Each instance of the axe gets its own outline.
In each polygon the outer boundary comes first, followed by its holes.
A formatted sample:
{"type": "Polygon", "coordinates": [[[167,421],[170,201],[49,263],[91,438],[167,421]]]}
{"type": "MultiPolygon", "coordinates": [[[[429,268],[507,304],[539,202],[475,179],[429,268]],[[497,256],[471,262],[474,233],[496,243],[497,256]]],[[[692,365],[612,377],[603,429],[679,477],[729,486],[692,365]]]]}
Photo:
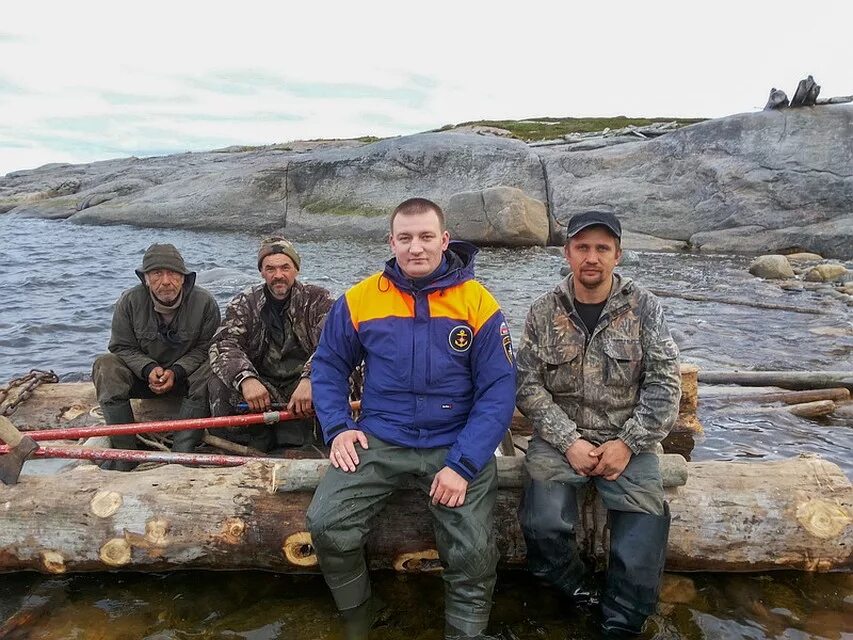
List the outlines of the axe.
{"type": "Polygon", "coordinates": [[[0,415],[0,439],[10,447],[9,452],[0,458],[0,481],[8,485],[17,484],[22,467],[27,458],[40,447],[31,437],[22,435],[6,417],[0,415]]]}

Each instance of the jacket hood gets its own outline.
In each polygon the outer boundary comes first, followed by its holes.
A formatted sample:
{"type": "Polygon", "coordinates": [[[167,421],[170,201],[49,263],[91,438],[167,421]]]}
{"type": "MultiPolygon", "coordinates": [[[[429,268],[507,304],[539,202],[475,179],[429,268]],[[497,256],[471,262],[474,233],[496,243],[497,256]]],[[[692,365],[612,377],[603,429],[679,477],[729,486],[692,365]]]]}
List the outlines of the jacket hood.
{"type": "MultiPolygon", "coordinates": [[[[447,262],[447,270],[419,290],[434,290],[449,287],[474,278],[474,260],[480,249],[467,241],[451,241],[444,255],[447,262]]],[[[396,258],[391,258],[386,262],[384,275],[400,289],[409,291],[414,289],[413,280],[404,276],[397,266],[396,258]]]]}

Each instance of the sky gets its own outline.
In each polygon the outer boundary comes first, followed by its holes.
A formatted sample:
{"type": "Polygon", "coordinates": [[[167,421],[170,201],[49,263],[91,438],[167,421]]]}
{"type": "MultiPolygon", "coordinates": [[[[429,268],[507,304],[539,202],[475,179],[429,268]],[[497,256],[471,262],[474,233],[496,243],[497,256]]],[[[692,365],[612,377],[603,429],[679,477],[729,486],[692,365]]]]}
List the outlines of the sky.
{"type": "Polygon", "coordinates": [[[763,108],[771,87],[782,88],[792,97],[798,81],[811,73],[822,87],[821,97],[853,94],[853,2],[819,0],[764,3],[746,0],[705,3],[655,1],[574,3],[525,1],[386,2],[314,0],[310,2],[209,2],[179,1],[114,2],[30,0],[3,4],[0,21],[0,174],[53,162],[89,162],[103,159],[208,150],[231,145],[264,145],[298,139],[405,135],[470,120],[571,116],[646,116],[717,117],[763,108]]]}

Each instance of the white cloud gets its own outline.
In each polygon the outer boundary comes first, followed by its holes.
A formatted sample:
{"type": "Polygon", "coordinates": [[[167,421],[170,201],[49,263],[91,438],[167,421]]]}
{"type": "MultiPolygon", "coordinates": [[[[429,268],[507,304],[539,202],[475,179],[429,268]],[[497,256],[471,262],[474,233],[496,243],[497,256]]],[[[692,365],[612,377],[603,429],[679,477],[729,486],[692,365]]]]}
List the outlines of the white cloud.
{"type": "Polygon", "coordinates": [[[588,6],[542,2],[434,2],[430,3],[364,2],[269,3],[251,0],[225,5],[154,0],[142,6],[111,2],[19,3],[5,8],[0,43],[0,59],[16,62],[0,67],[0,173],[57,160],[87,161],[100,157],[141,153],[154,149],[178,151],[230,144],[262,144],[303,137],[337,137],[402,134],[472,119],[557,115],[716,116],[762,108],[771,85],[793,94],[797,81],[812,72],[827,96],[853,93],[853,75],[849,69],[849,27],[853,13],[846,3],[815,0],[805,9],[801,3],[780,1],[771,6],[725,0],[697,10],[684,2],[611,3],[588,6]]]}

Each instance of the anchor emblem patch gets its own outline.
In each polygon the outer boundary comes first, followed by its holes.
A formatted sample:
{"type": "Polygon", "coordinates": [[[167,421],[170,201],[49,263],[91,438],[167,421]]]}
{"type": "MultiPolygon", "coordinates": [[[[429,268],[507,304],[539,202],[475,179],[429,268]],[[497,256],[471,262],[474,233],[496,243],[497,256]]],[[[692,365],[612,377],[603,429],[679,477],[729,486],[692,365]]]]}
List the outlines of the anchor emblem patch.
{"type": "Polygon", "coordinates": [[[462,325],[458,325],[451,330],[448,337],[449,343],[453,350],[460,353],[467,351],[470,347],[473,341],[473,333],[469,326],[462,325]]]}

